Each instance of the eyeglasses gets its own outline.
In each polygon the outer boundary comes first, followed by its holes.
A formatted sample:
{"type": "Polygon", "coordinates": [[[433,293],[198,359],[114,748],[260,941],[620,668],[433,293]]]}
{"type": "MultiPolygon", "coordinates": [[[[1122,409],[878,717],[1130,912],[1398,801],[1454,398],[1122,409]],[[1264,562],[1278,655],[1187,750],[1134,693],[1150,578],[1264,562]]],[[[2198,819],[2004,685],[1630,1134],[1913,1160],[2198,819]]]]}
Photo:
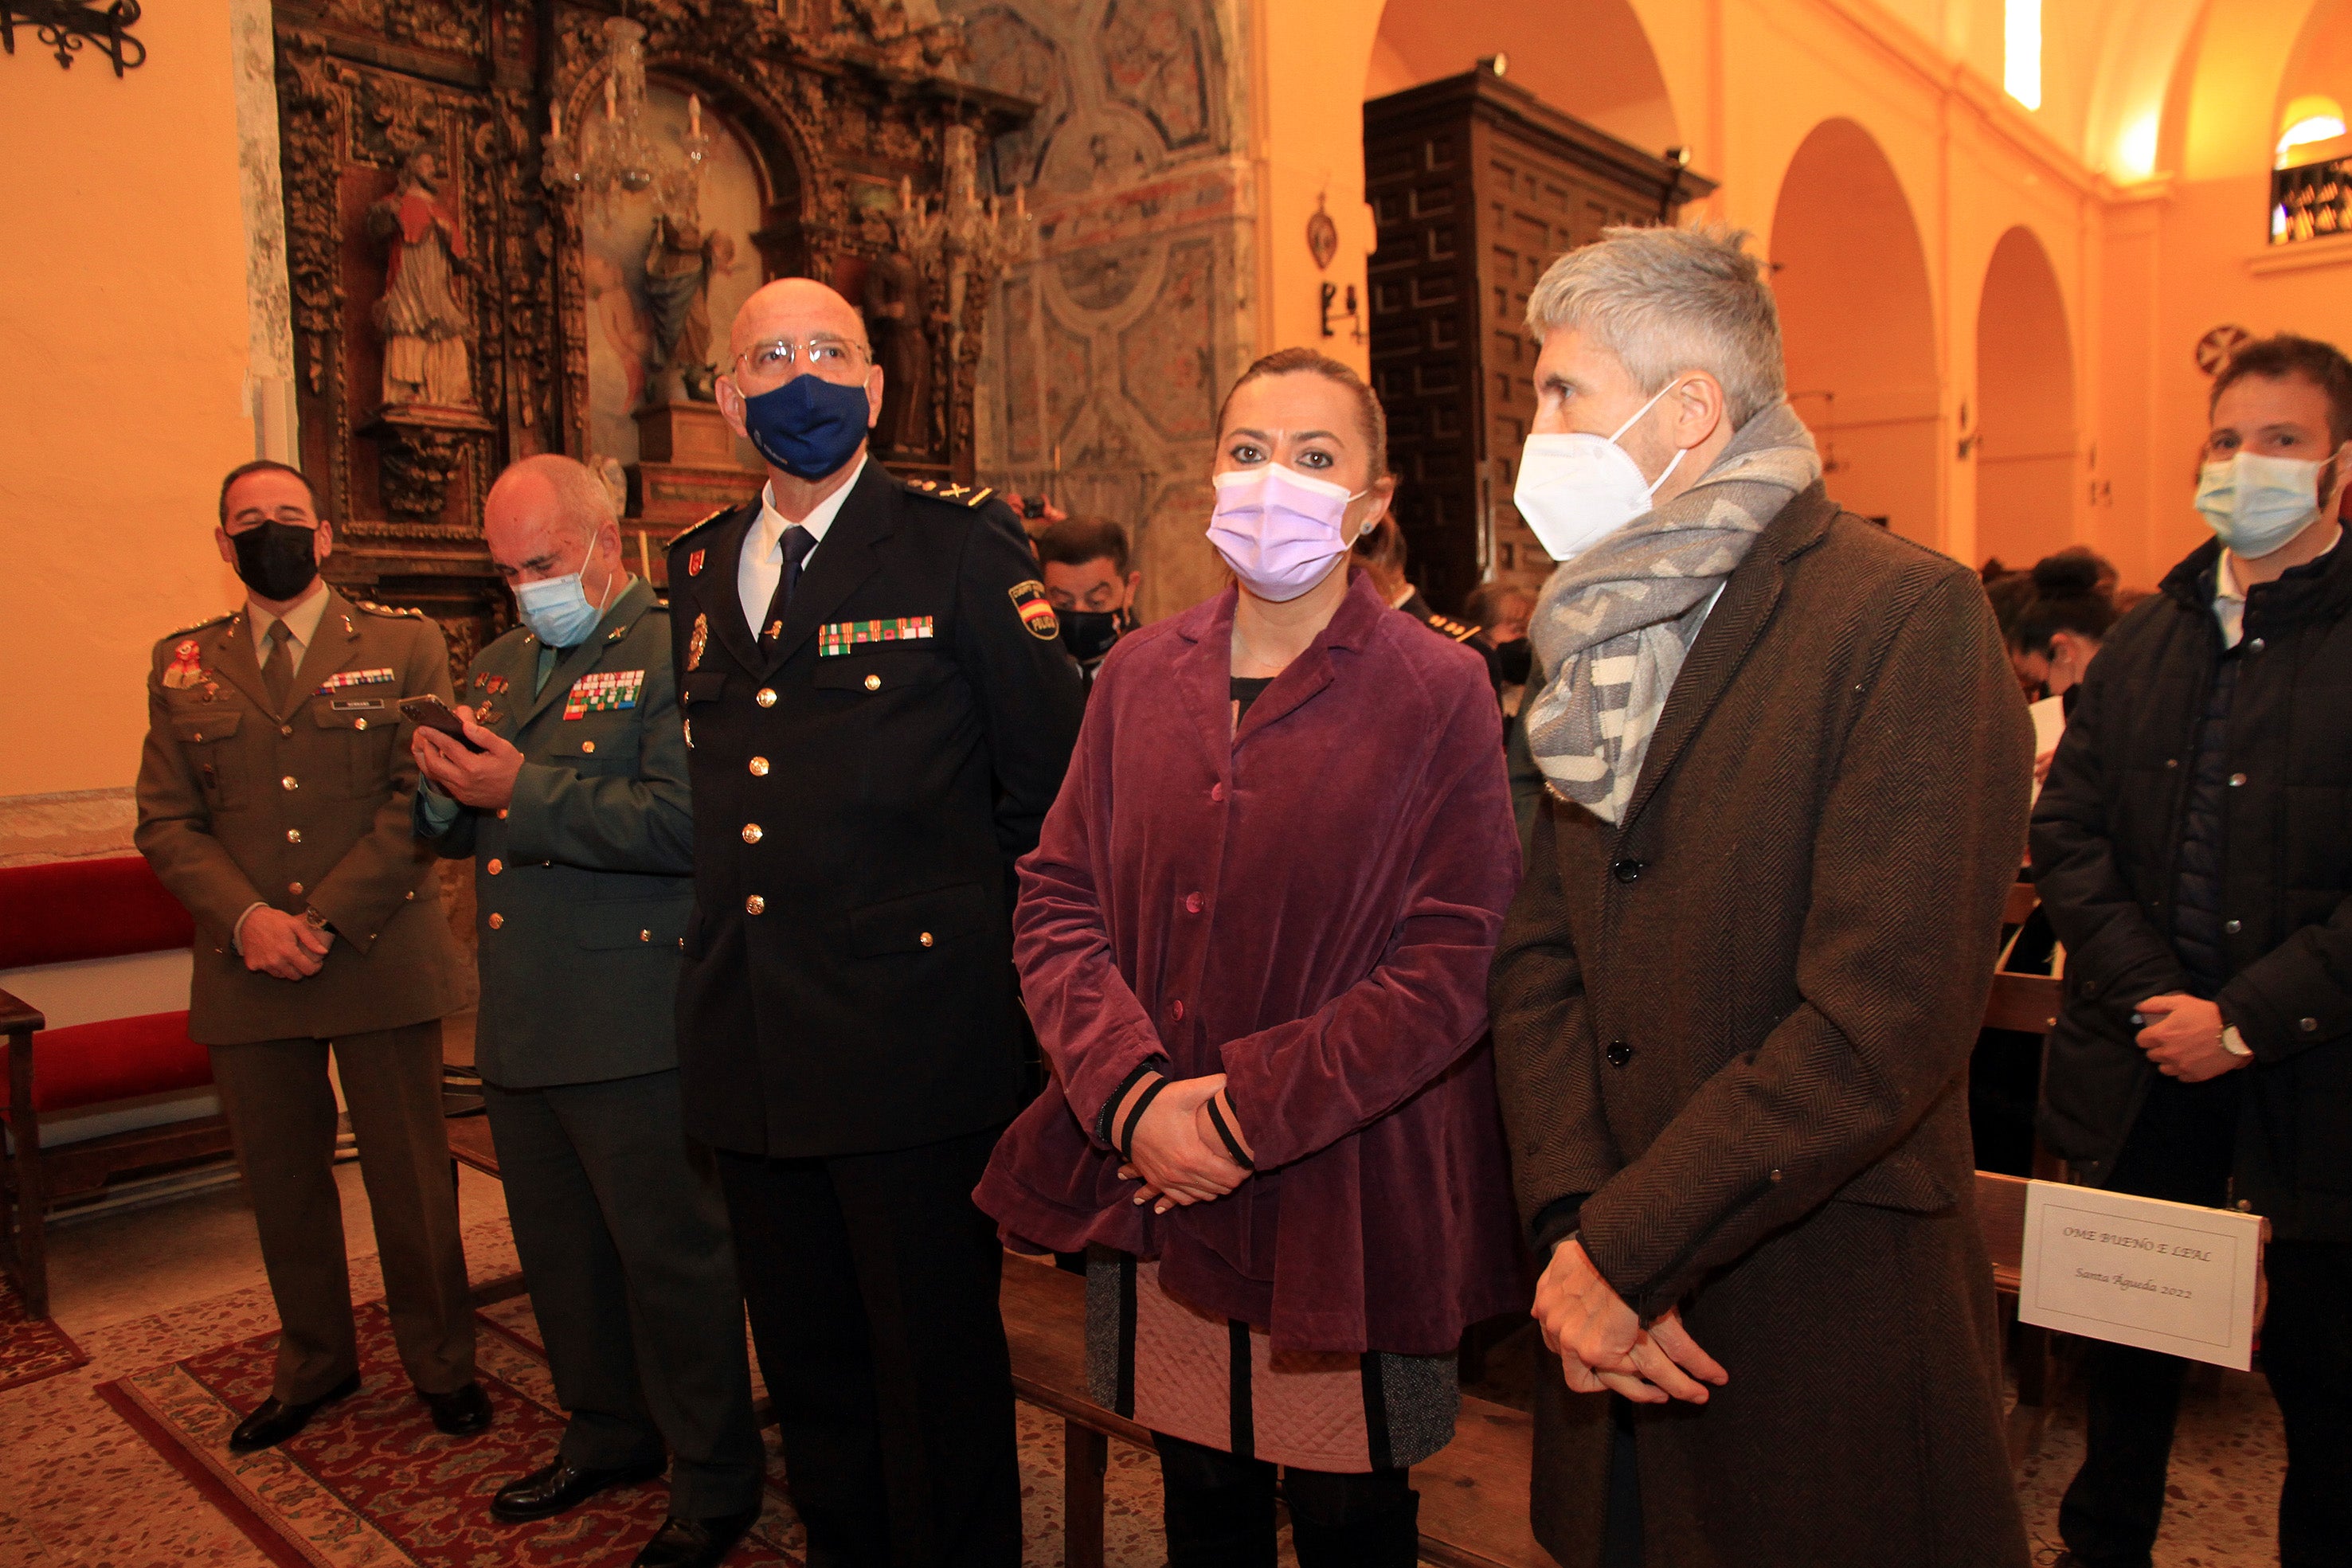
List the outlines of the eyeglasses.
{"type": "Polygon", "coordinates": [[[740,379],[749,379],[764,384],[777,382],[792,374],[797,363],[822,373],[842,367],[853,366],[865,357],[866,350],[851,340],[835,335],[814,335],[802,342],[782,338],[758,342],[734,358],[733,366],[740,379]]]}

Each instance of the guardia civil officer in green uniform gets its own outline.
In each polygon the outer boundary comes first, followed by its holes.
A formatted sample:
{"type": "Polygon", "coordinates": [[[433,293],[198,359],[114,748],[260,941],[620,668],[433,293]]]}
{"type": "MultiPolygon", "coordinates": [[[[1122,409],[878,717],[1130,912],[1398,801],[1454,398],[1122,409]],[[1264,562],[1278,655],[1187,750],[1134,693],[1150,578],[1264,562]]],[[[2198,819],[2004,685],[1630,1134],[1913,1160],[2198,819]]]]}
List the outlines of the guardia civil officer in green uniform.
{"type": "Polygon", "coordinates": [[[356,1137],[401,1363],[441,1431],[460,1436],[488,1425],[491,1408],[475,1379],[474,1334],[442,1107],[441,1018],[471,1003],[474,991],[447,925],[432,857],[408,831],[416,772],[402,737],[401,697],[450,692],[446,644],[437,627],[416,612],[348,600],[319,578],[332,536],[299,470],[259,462],[233,470],[221,488],[218,548],[248,589],[245,608],[165,638],[155,646],[149,684],[150,721],[138,780],[136,845],[196,923],[189,1033],[206,1046],[249,1195],[281,1327],[271,1396],[236,1427],[229,1447],[241,1453],[281,1442],[361,1384],[339,1191],[332,1169],[338,1111],[327,1071],[331,1049],[356,1137]]]}
{"type": "Polygon", "coordinates": [[[717,1150],[758,1351],[814,1564],[1011,1568],[1022,1560],[1021,1518],[1009,1360],[997,1303],[1002,1248],[971,1197],[998,1133],[1024,1102],[1024,1029],[1011,960],[1012,861],[1033,847],[1072,749],[1084,698],[1032,554],[1009,508],[964,486],[902,483],[866,455],[883,391],[858,314],[828,287],[800,278],[765,286],[737,314],[719,406],[767,460],[770,480],[761,501],[720,514],[673,542],[668,583],[694,790],[696,897],[677,1000],[688,1130],[717,1150]]]}
{"type": "Polygon", "coordinates": [[[693,903],[692,820],[667,613],[648,584],[626,572],[610,493],[576,460],[543,455],[509,466],[486,498],[484,536],[494,563],[514,591],[523,623],[484,650],[466,678],[466,734],[480,751],[425,727],[413,743],[426,782],[415,800],[416,831],[445,855],[475,857],[481,1002],[476,1051],[517,1245],[568,1425],[552,1460],[499,1490],[490,1511],[509,1522],[553,1517],[609,1488],[650,1480],[670,1461],[668,1521],[635,1560],[639,1568],[717,1564],[759,1515],[764,1456],[753,1419],[740,1303],[726,1215],[708,1151],[688,1145],[680,1107],[673,1009],[681,944],[693,903]]]}

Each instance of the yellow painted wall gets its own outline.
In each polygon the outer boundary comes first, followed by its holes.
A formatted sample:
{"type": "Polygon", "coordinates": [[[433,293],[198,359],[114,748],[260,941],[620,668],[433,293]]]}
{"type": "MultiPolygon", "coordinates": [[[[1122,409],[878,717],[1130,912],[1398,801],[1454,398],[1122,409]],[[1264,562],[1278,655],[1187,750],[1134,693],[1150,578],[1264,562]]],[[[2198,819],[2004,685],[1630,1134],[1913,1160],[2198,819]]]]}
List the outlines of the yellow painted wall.
{"type": "Polygon", "coordinates": [[[19,26],[16,51],[0,64],[0,213],[8,214],[9,242],[0,251],[0,514],[9,570],[0,575],[0,666],[7,671],[0,796],[126,786],[134,779],[143,727],[145,656],[159,635],[236,602],[238,585],[217,559],[210,534],[218,476],[255,450],[244,385],[248,354],[246,264],[227,7],[218,0],[148,7],[137,27],[149,60],[119,80],[91,50],[65,71],[19,26]]]}

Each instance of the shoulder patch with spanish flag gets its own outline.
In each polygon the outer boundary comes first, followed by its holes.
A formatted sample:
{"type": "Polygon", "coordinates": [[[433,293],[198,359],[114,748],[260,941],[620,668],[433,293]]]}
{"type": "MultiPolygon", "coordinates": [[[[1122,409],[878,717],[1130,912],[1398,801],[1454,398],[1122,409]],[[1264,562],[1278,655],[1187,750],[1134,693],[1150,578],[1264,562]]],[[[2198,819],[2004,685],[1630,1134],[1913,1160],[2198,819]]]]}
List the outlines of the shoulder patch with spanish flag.
{"type": "Polygon", "coordinates": [[[1008,589],[1009,597],[1031,634],[1042,641],[1052,641],[1059,636],[1058,620],[1041,582],[1029,579],[1008,589]]]}

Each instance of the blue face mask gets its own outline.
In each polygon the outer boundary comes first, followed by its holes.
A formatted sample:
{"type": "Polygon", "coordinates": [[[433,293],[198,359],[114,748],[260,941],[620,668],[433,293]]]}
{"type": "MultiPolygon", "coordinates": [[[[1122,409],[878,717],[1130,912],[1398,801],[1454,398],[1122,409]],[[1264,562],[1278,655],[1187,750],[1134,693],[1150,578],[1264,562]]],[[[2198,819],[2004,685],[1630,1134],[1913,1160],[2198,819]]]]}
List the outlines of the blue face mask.
{"type": "Polygon", "coordinates": [[[746,399],[744,415],[748,437],[768,462],[805,481],[821,479],[841,469],[866,438],[870,411],[864,385],[834,383],[814,373],[802,373],[780,387],[746,399]]]}
{"type": "Polygon", "coordinates": [[[548,646],[561,649],[574,646],[587,638],[601,620],[604,607],[586,600],[580,571],[564,576],[516,585],[514,591],[520,617],[532,634],[548,646]]]}

